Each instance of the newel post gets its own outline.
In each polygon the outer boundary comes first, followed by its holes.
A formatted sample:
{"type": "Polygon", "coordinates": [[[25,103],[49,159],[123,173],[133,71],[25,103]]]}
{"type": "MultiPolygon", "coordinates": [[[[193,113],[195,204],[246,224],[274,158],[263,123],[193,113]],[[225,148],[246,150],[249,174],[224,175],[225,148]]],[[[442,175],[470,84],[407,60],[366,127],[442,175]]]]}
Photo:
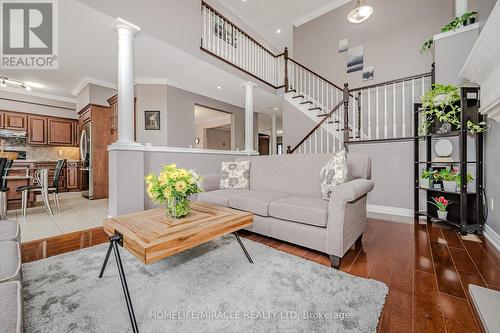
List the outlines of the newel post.
{"type": "Polygon", "coordinates": [[[347,143],[349,140],[349,90],[348,83],[344,83],[343,96],[344,111],[343,114],[343,144],[346,150],[347,150],[347,143]]]}
{"type": "Polygon", "coordinates": [[[289,90],[289,86],[288,69],[288,49],[289,48],[285,47],[284,54],[284,69],[285,73],[284,74],[284,78],[285,92],[286,94],[289,90]]]}

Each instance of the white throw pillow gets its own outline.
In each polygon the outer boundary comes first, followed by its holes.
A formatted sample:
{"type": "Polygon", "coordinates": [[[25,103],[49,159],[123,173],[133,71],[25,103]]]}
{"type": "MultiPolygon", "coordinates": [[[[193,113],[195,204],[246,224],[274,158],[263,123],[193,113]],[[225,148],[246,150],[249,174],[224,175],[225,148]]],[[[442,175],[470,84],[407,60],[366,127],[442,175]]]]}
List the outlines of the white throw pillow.
{"type": "Polygon", "coordinates": [[[238,162],[222,162],[221,175],[220,185],[220,189],[249,189],[250,169],[250,161],[242,161],[238,162]]]}
{"type": "Polygon", "coordinates": [[[333,156],[321,170],[320,175],[321,185],[322,199],[329,200],[332,192],[335,187],[341,184],[346,182],[348,178],[347,157],[347,153],[344,148],[333,156]]]}

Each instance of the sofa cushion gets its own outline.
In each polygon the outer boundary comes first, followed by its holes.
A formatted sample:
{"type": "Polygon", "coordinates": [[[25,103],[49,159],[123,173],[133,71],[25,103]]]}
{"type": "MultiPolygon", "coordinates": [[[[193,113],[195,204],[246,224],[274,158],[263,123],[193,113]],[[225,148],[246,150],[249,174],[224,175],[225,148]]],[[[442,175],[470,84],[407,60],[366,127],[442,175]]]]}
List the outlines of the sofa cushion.
{"type": "Polygon", "coordinates": [[[233,193],[229,196],[229,207],[253,213],[265,217],[269,216],[269,206],[270,202],[284,198],[290,195],[287,194],[276,192],[257,190],[249,190],[233,193]]]}
{"type": "Polygon", "coordinates": [[[247,191],[245,190],[223,189],[219,189],[221,190],[216,190],[207,192],[203,192],[198,194],[197,201],[207,202],[208,203],[216,205],[228,207],[229,197],[232,194],[237,193],[240,191],[247,191]]]}
{"type": "Polygon", "coordinates": [[[0,241],[0,282],[13,281],[20,281],[21,277],[21,259],[19,245],[17,242],[11,241],[0,241]]]}
{"type": "Polygon", "coordinates": [[[12,282],[0,283],[0,326],[2,332],[13,332],[19,333],[23,331],[22,298],[21,284],[17,281],[10,281],[12,282]]]}
{"type": "Polygon", "coordinates": [[[269,215],[273,217],[290,221],[298,222],[314,226],[326,227],[328,216],[328,202],[320,198],[309,196],[292,196],[271,202],[269,208],[269,215]]]}
{"type": "Polygon", "coordinates": [[[20,239],[19,225],[15,222],[6,220],[0,220],[0,241],[10,240],[15,241],[19,241],[20,239]]]}
{"type": "Polygon", "coordinates": [[[219,189],[249,189],[250,179],[250,161],[238,161],[234,162],[222,162],[220,184],[219,189]]]}

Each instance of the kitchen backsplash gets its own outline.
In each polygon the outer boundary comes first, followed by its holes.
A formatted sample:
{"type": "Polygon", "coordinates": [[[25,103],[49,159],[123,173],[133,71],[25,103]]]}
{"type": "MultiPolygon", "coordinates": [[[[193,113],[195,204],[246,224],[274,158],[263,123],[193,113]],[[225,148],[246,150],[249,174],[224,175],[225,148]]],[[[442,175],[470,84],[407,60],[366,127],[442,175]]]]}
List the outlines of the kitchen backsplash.
{"type": "Polygon", "coordinates": [[[61,159],[74,160],[80,160],[79,149],[78,147],[68,147],[40,146],[36,146],[26,145],[26,159],[28,160],[49,161],[61,159]]]}

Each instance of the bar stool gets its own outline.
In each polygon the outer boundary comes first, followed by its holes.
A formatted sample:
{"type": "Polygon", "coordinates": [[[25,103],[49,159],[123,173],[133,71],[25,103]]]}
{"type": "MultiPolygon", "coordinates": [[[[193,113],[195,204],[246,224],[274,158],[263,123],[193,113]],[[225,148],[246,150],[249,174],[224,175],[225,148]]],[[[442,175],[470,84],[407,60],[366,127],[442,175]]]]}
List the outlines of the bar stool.
{"type": "Polygon", "coordinates": [[[48,188],[48,193],[50,193],[54,195],[54,200],[56,204],[59,214],[61,211],[59,197],[59,180],[64,166],[66,162],[66,159],[62,159],[57,161],[52,187],[48,188]]]}
{"type": "Polygon", "coordinates": [[[40,192],[44,205],[47,211],[51,215],[53,215],[52,208],[51,210],[48,194],[48,169],[39,169],[35,171],[33,179],[33,185],[21,186],[17,188],[16,192],[21,193],[22,197],[22,201],[21,206],[23,217],[26,217],[28,197],[28,192],[40,192]]]}

